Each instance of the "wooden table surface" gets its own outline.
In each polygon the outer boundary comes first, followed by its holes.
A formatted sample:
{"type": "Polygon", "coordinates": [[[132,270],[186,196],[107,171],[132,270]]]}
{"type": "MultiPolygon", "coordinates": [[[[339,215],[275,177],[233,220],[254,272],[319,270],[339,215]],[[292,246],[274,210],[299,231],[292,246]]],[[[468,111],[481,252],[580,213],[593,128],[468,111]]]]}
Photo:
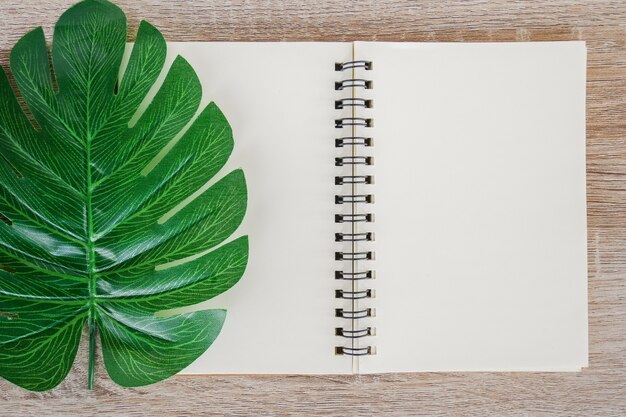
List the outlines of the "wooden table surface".
{"type": "MultiPolygon", "coordinates": [[[[86,356],[84,346],[70,375],[57,389],[44,393],[30,393],[0,379],[0,415],[107,416],[138,415],[356,415],[565,416],[626,416],[626,127],[626,1],[570,1],[560,0],[527,2],[483,1],[331,1],[277,0],[249,1],[117,0],[117,4],[127,13],[132,34],[142,18],[156,25],[170,41],[338,41],[363,40],[412,41],[516,41],[585,40],[588,46],[587,153],[590,367],[581,373],[432,373],[355,376],[246,376],[176,377],[156,385],[132,390],[118,387],[107,378],[100,360],[95,391],[86,390],[86,356]]],[[[1,0],[0,5],[0,63],[6,67],[9,50],[27,30],[42,25],[50,38],[55,21],[75,0],[1,0]]]]}

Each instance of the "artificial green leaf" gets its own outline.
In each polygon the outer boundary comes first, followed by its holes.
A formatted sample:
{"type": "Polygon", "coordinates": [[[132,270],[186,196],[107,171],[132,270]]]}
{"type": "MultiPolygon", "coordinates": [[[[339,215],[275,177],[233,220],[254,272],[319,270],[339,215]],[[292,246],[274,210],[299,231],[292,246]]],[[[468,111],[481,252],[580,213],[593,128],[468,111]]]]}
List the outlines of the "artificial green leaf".
{"type": "Polygon", "coordinates": [[[50,389],[64,380],[74,361],[83,328],[88,325],[90,336],[89,386],[93,385],[93,365],[96,334],[100,337],[106,369],[115,382],[124,386],[138,386],[158,382],[182,370],[206,350],[218,336],[225,318],[225,310],[204,310],[169,315],[163,311],[190,306],[209,299],[231,288],[244,273],[248,256],[247,236],[228,241],[243,219],[247,202],[246,182],[241,169],[214,179],[233,151],[231,127],[215,103],[200,109],[201,85],[192,67],[181,57],[176,57],[155,94],[151,93],[165,65],[166,43],[158,30],[142,21],[127,63],[122,68],[126,37],[126,18],[121,10],[106,0],[84,0],[66,11],[55,26],[50,62],[43,31],[40,27],[23,36],[10,53],[10,67],[30,115],[24,112],[3,69],[0,74],[0,376],[27,389],[37,391],[50,389]]]}

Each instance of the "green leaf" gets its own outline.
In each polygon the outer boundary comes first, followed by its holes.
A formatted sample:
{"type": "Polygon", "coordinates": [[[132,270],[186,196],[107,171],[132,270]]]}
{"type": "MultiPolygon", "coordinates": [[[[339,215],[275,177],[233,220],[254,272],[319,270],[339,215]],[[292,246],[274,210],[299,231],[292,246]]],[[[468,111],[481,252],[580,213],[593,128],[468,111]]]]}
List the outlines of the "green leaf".
{"type": "Polygon", "coordinates": [[[222,329],[226,311],[208,310],[169,315],[164,311],[190,306],[215,297],[232,287],[243,275],[248,259],[248,237],[230,239],[244,218],[247,202],[246,182],[242,170],[231,171],[220,179],[213,179],[224,166],[233,149],[232,129],[215,103],[200,109],[201,85],[192,67],[181,57],[176,58],[151,101],[147,97],[165,67],[166,43],[158,30],[142,21],[128,62],[120,75],[126,39],[126,18],[121,10],[106,0],[84,0],[63,13],[55,27],[50,60],[42,28],[38,28],[25,35],[10,52],[10,67],[33,120],[23,111],[4,70],[0,70],[0,308],[0,376],[27,389],[37,391],[53,388],[65,378],[74,361],[83,328],[88,325],[90,336],[90,388],[93,383],[94,343],[99,332],[106,369],[115,382],[124,386],[138,386],[158,382],[184,369],[209,347],[222,329]]]}

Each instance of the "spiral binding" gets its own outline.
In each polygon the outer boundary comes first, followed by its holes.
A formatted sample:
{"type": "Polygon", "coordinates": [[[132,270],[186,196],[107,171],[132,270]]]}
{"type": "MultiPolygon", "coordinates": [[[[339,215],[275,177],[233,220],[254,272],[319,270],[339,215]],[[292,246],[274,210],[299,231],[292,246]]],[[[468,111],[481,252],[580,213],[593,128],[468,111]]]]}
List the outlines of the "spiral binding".
{"type": "Polygon", "coordinates": [[[368,175],[350,175],[346,176],[335,176],[335,185],[352,184],[373,184],[373,177],[368,175]]]}
{"type": "Polygon", "coordinates": [[[339,81],[335,83],[335,90],[342,90],[350,88],[355,88],[372,89],[373,85],[370,80],[350,78],[351,79],[346,79],[339,81]]]}
{"type": "Polygon", "coordinates": [[[335,101],[335,109],[342,109],[346,107],[356,107],[371,108],[373,107],[372,100],[365,99],[361,98],[353,98],[343,98],[335,101]]]}
{"type": "Polygon", "coordinates": [[[353,126],[372,127],[373,122],[371,118],[352,117],[348,117],[335,120],[335,128],[342,128],[348,126],[353,126]]]}
{"type": "Polygon", "coordinates": [[[370,61],[361,60],[358,60],[354,61],[349,61],[341,63],[335,63],[335,71],[341,71],[349,69],[362,68],[366,70],[368,70],[372,69],[372,62],[370,61]]]}
{"type": "Polygon", "coordinates": [[[335,223],[361,223],[363,222],[370,223],[373,221],[373,214],[369,213],[364,214],[335,214],[335,223]]]}
{"type": "Polygon", "coordinates": [[[370,317],[374,317],[374,309],[370,308],[359,310],[346,310],[338,307],[335,311],[335,316],[346,319],[354,319],[370,317]]]}
{"type": "Polygon", "coordinates": [[[347,280],[352,281],[368,279],[373,279],[376,273],[372,270],[367,270],[369,271],[355,272],[335,271],[335,280],[347,280]]]}
{"type": "Polygon", "coordinates": [[[335,295],[336,298],[349,299],[353,299],[372,298],[374,293],[373,289],[365,289],[367,290],[355,291],[336,290],[335,295]]]}
{"type": "Polygon", "coordinates": [[[335,233],[335,242],[345,242],[366,241],[374,241],[374,234],[371,232],[366,232],[362,233],[335,233]]]}
{"type": "Polygon", "coordinates": [[[374,259],[373,252],[371,251],[365,251],[363,252],[335,252],[335,260],[339,261],[344,260],[352,261],[365,260],[370,260],[374,259]]]}
{"type": "Polygon", "coordinates": [[[375,335],[375,328],[370,326],[358,328],[358,320],[374,317],[376,311],[372,308],[358,308],[358,300],[374,298],[374,290],[370,288],[360,289],[356,282],[373,279],[376,275],[373,270],[355,271],[357,261],[368,261],[374,259],[375,253],[370,250],[358,250],[358,242],[370,242],[374,240],[374,233],[370,231],[361,231],[356,228],[357,223],[366,225],[374,221],[373,213],[359,211],[362,205],[374,203],[373,194],[356,194],[356,187],[360,184],[373,184],[373,175],[361,175],[356,171],[361,167],[374,165],[374,160],[371,156],[358,154],[358,149],[373,146],[373,138],[364,136],[355,136],[356,128],[369,128],[373,126],[373,118],[356,116],[356,109],[373,109],[373,100],[354,96],[357,89],[368,90],[373,88],[372,80],[356,77],[355,70],[368,71],[372,69],[372,61],[354,60],[335,64],[335,71],[340,72],[349,70],[352,76],[335,82],[335,91],[350,91],[352,96],[336,99],[334,103],[335,110],[352,109],[349,117],[343,116],[334,120],[335,129],[349,129],[353,135],[335,138],[335,148],[349,147],[352,151],[350,156],[339,156],[335,158],[335,167],[347,167],[348,175],[335,175],[335,185],[340,186],[349,186],[350,192],[334,195],[336,205],[349,204],[351,209],[349,214],[335,214],[335,223],[349,225],[351,232],[342,231],[335,234],[335,242],[346,242],[350,244],[350,250],[335,252],[335,261],[350,261],[351,267],[349,271],[335,270],[335,280],[351,282],[351,289],[336,289],[335,299],[349,300],[352,307],[348,309],[340,308],[335,309],[335,317],[351,321],[351,328],[335,327],[335,335],[350,341],[351,346],[336,346],[335,353],[339,355],[361,356],[374,354],[375,350],[373,346],[359,346],[356,340],[375,335]]]}
{"type": "Polygon", "coordinates": [[[352,146],[361,146],[368,147],[373,146],[373,139],[365,137],[357,137],[351,136],[349,137],[335,138],[335,147],[352,146]]]}
{"type": "Polygon", "coordinates": [[[371,346],[356,348],[337,346],[335,352],[339,355],[361,356],[372,355],[374,350],[371,346]]]}
{"type": "Polygon", "coordinates": [[[354,165],[373,165],[373,158],[368,156],[344,156],[335,158],[335,166],[354,165]]]}
{"type": "Polygon", "coordinates": [[[352,339],[361,338],[366,336],[370,336],[374,335],[374,327],[367,327],[363,329],[352,330],[348,330],[341,328],[335,328],[335,335],[344,337],[352,339]]]}
{"type": "Polygon", "coordinates": [[[363,195],[335,195],[335,204],[356,203],[373,203],[374,199],[373,194],[365,194],[363,195]]]}

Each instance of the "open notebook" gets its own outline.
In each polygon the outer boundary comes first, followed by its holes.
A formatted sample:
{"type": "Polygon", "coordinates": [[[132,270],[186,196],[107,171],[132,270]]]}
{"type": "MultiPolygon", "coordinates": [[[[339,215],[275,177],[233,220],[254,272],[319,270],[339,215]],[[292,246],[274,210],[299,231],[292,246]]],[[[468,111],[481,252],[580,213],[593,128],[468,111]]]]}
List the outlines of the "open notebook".
{"type": "Polygon", "coordinates": [[[204,355],[185,370],[183,374],[326,373],[365,373],[419,371],[572,371],[588,365],[585,163],[585,92],[586,48],[583,42],[459,44],[358,42],[352,43],[170,43],[169,62],[179,53],[189,61],[202,79],[205,103],[215,100],[232,124],[236,150],[222,173],[242,166],[249,186],[249,203],[245,221],[234,237],[249,234],[250,256],[246,272],[237,286],[197,308],[227,308],[228,314],[221,335],[204,355]]]}

